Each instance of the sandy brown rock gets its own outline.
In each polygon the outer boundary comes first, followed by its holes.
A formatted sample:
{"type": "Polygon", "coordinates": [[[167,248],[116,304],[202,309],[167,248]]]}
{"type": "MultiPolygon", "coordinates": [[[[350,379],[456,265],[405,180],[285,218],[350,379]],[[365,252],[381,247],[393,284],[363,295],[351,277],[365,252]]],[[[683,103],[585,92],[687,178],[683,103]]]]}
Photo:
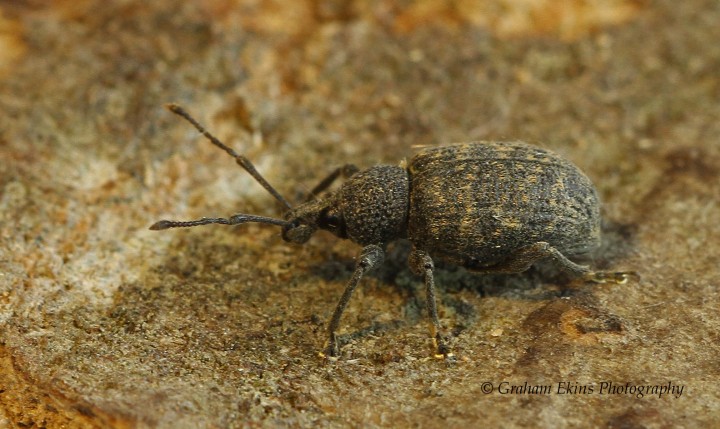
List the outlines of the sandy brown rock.
{"type": "Polygon", "coordinates": [[[719,358],[720,128],[720,10],[716,1],[605,2],[595,9],[583,2],[563,2],[563,11],[538,1],[535,10],[521,12],[524,2],[502,1],[481,10],[464,1],[288,2],[216,1],[203,6],[180,2],[123,1],[0,2],[0,391],[1,427],[81,427],[462,426],[479,421],[498,427],[674,427],[711,427],[720,424],[719,358]],[[358,247],[320,233],[303,248],[284,244],[275,228],[254,225],[157,232],[146,230],[156,219],[230,215],[235,211],[278,216],[276,203],[229,159],[161,106],[167,102],[181,103],[228,144],[245,153],[281,192],[294,201],[334,167],[349,162],[365,167],[409,158],[419,146],[474,140],[525,140],[552,149],[580,166],[597,186],[604,204],[604,244],[592,262],[603,269],[637,270],[641,277],[621,286],[570,283],[549,267],[539,266],[520,276],[474,276],[452,266],[438,266],[441,320],[450,329],[457,362],[432,359],[421,283],[407,269],[407,244],[392,246],[385,265],[362,283],[344,315],[342,359],[332,364],[319,358],[326,323],[351,272],[358,247]],[[599,393],[602,383],[683,386],[682,395],[599,393]],[[506,386],[552,387],[550,394],[500,393],[506,386]],[[561,382],[576,393],[557,393],[561,382]]]}

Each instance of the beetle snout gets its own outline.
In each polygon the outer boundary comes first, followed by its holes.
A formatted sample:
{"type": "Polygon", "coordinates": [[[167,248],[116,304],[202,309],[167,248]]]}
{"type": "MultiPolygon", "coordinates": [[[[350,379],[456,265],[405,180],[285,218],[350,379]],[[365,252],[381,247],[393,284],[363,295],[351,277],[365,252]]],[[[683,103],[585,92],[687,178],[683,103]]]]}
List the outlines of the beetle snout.
{"type": "Polygon", "coordinates": [[[282,237],[285,241],[298,244],[303,244],[309,240],[314,232],[315,232],[316,228],[309,225],[303,224],[297,222],[287,226],[283,227],[282,232],[282,237]]]}

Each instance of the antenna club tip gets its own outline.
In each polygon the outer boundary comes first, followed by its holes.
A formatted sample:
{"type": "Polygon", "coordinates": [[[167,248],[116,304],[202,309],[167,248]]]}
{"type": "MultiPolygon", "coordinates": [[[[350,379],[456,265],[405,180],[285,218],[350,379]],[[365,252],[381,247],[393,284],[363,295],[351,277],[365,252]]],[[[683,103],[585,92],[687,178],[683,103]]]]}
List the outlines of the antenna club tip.
{"type": "Polygon", "coordinates": [[[183,110],[181,106],[175,103],[167,103],[163,105],[165,108],[174,113],[178,113],[178,112],[183,110]]]}
{"type": "Polygon", "coordinates": [[[155,223],[149,227],[149,230],[155,230],[153,231],[167,229],[171,226],[171,222],[166,220],[162,220],[155,223]]]}

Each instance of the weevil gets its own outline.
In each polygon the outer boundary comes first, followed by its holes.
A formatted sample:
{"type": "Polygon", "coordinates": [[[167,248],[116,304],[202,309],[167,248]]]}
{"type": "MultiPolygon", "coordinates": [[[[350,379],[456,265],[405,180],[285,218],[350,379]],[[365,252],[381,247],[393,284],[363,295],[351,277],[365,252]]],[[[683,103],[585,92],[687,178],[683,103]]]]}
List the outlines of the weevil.
{"type": "Polygon", "coordinates": [[[226,152],[279,202],[287,210],[281,219],[247,214],[235,214],[227,218],[204,218],[188,221],[161,220],[150,226],[152,230],[215,224],[235,225],[251,222],[281,226],[284,241],[300,244],[306,243],[317,230],[325,230],[342,239],[348,239],[362,246],[354,271],[328,323],[327,340],[321,356],[337,357],[340,347],[337,334],[342,314],[364,274],[382,263],[388,243],[400,239],[409,240],[412,246],[408,259],[411,272],[424,278],[427,311],[429,316],[434,350],[438,357],[451,356],[437,313],[434,276],[434,259],[440,259],[478,273],[521,273],[539,260],[550,259],[561,269],[575,278],[596,282],[625,283],[630,272],[598,272],[572,261],[567,257],[589,252],[600,244],[600,205],[597,192],[590,180],[573,164],[548,150],[520,142],[475,142],[428,148],[419,152],[405,165],[377,165],[360,172],[352,163],[335,169],[313,189],[305,201],[294,207],[264,179],[249,160],[221,142],[177,104],[167,104],[168,109],[188,121],[213,144],[226,152]],[[346,179],[336,192],[327,192],[336,179],[346,179]]]}

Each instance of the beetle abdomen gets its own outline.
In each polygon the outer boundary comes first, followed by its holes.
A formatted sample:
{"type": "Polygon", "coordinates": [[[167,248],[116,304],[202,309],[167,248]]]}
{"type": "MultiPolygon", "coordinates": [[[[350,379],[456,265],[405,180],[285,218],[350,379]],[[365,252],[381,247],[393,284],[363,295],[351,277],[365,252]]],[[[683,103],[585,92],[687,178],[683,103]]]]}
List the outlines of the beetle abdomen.
{"type": "Polygon", "coordinates": [[[587,252],[599,244],[599,203],[596,191],[589,179],[573,164],[546,150],[522,143],[475,142],[445,146],[424,150],[415,156],[408,165],[410,180],[410,210],[408,222],[408,237],[418,247],[438,257],[462,265],[472,259],[475,268],[482,266],[490,268],[516,250],[537,242],[547,242],[561,252],[569,255],[587,252]]]}

